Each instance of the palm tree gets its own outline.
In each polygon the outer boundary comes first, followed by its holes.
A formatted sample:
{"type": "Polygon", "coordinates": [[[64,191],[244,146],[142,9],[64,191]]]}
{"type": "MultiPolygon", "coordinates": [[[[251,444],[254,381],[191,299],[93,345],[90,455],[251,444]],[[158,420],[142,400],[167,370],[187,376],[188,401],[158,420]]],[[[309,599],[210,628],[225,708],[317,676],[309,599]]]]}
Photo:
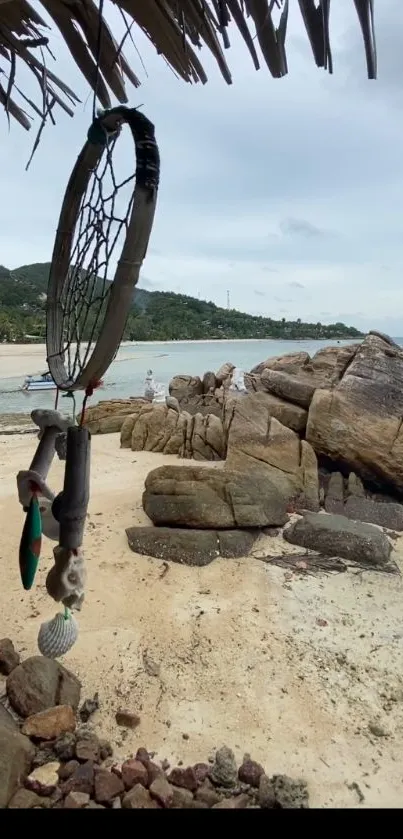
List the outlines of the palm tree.
{"type": "MultiPolygon", "coordinates": [[[[238,28],[256,69],[261,65],[255,43],[272,76],[278,78],[287,74],[286,38],[289,0],[114,0],[114,5],[121,14],[126,26],[126,35],[130,36],[133,24],[141,29],[178,76],[187,82],[207,82],[207,77],[196,51],[203,46],[213,55],[226,82],[231,83],[231,73],[222,51],[230,46],[229,35],[232,25],[238,28]]],[[[47,68],[45,58],[48,47],[47,26],[36,10],[27,0],[0,0],[0,73],[5,81],[0,86],[0,102],[8,113],[25,128],[30,129],[32,119],[25,111],[26,105],[44,122],[57,104],[72,116],[78,99],[74,92],[47,68]],[[39,83],[39,101],[32,101],[15,83],[17,66],[20,61],[26,65],[39,83]]],[[[111,92],[121,104],[127,102],[125,80],[137,87],[140,83],[125,58],[121,48],[105,22],[104,7],[107,0],[46,0],[37,0],[35,7],[42,6],[66,42],[72,57],[104,108],[111,106],[111,92]]],[[[297,0],[316,65],[332,73],[332,61],[329,31],[330,0],[297,0]]],[[[355,7],[364,42],[368,78],[376,78],[376,54],[373,15],[373,0],[351,0],[355,7]]]]}

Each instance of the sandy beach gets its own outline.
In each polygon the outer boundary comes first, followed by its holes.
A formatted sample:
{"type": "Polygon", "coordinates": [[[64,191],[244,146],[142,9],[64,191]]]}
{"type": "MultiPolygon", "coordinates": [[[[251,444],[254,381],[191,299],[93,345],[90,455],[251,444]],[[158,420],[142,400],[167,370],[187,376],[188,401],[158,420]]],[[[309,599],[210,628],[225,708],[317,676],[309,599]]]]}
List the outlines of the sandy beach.
{"type": "MultiPolygon", "coordinates": [[[[136,555],[128,548],[124,527],[148,522],[140,504],[144,479],[149,470],[163,463],[178,462],[177,458],[119,449],[119,434],[92,438],[92,488],[85,548],[89,568],[86,601],[79,617],[80,635],[77,645],[62,661],[82,679],[82,699],[99,692],[101,706],[92,719],[98,731],[111,739],[118,756],[127,757],[141,744],[156,752],[158,759],[189,762],[204,759],[223,743],[232,747],[240,760],[246,750],[272,772],[304,777],[308,783],[312,807],[401,807],[403,727],[402,584],[400,577],[359,571],[329,576],[297,576],[252,557],[239,560],[220,559],[201,569],[171,564],[166,574],[162,561],[136,555]],[[134,731],[120,730],[115,721],[115,711],[124,706],[140,714],[142,724],[134,731]],[[149,675],[144,664],[145,653],[161,666],[159,676],[149,675]]],[[[15,474],[28,466],[36,444],[35,436],[0,436],[1,483],[0,487],[2,582],[0,596],[0,636],[9,636],[24,656],[35,654],[39,625],[58,610],[43,586],[52,560],[52,544],[45,539],[36,586],[26,594],[20,584],[17,551],[24,517],[17,501],[15,474]]],[[[286,545],[278,537],[262,537],[254,552],[258,556],[281,553],[286,545]]],[[[55,462],[50,483],[56,490],[62,485],[63,463],[55,462]]]]}

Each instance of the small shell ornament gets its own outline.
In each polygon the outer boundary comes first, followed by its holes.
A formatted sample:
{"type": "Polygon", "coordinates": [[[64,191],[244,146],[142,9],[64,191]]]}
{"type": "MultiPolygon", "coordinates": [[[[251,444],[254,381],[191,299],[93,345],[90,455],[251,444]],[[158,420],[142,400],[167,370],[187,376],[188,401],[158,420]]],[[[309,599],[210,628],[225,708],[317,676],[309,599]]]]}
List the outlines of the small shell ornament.
{"type": "Polygon", "coordinates": [[[38,647],[41,654],[46,657],[55,659],[67,653],[74,645],[78,637],[78,624],[70,612],[67,608],[64,613],[58,613],[50,620],[41,624],[38,636],[38,647]]]}

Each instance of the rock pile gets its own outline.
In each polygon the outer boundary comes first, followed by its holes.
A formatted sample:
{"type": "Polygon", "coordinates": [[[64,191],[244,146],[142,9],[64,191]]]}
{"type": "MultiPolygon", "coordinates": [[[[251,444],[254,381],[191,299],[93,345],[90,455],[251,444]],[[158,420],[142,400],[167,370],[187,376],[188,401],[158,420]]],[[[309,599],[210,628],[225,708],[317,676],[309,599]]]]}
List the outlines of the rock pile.
{"type": "MultiPolygon", "coordinates": [[[[136,753],[123,761],[114,760],[110,743],[98,737],[89,725],[82,725],[77,719],[77,707],[80,701],[81,685],[75,676],[56,662],[37,656],[20,663],[10,640],[3,638],[0,642],[0,660],[4,671],[11,667],[10,650],[14,653],[14,666],[8,674],[6,686],[13,713],[0,704],[0,808],[19,809],[51,808],[60,809],[161,809],[186,809],[307,808],[309,803],[306,783],[283,775],[267,776],[262,766],[246,755],[239,767],[230,748],[222,746],[210,760],[186,767],[180,766],[170,768],[166,760],[159,766],[144,747],[139,747],[136,753]],[[62,696],[54,695],[55,675],[62,686],[62,696]],[[24,719],[16,718],[16,711],[24,719]]],[[[87,717],[83,710],[89,705],[87,700],[78,716],[87,717]]]]}

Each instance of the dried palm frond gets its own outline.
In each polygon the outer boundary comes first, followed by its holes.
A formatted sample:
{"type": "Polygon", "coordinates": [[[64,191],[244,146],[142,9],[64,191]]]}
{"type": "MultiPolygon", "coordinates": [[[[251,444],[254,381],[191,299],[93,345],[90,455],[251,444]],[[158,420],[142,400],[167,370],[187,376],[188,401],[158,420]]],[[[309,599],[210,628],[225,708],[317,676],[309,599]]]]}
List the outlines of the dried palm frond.
{"type": "MultiPolygon", "coordinates": [[[[226,82],[231,83],[231,74],[222,49],[230,48],[229,29],[232,23],[238,28],[256,69],[260,66],[255,43],[259,44],[262,56],[273,77],[278,78],[287,74],[286,40],[289,0],[112,0],[123,16],[131,37],[133,24],[139,27],[179,77],[188,82],[207,82],[207,76],[196,53],[203,45],[213,55],[226,82]]],[[[43,121],[52,114],[53,105],[57,105],[71,115],[78,98],[70,88],[47,68],[44,49],[51,55],[46,34],[49,28],[28,0],[0,0],[0,75],[4,76],[3,85],[0,78],[0,100],[7,113],[28,129],[32,119],[15,100],[15,94],[21,97],[43,121]],[[41,94],[41,105],[30,100],[15,85],[17,62],[24,62],[37,80],[41,94]]],[[[122,49],[107,26],[103,13],[103,0],[98,5],[92,0],[39,0],[59,31],[81,73],[92,88],[103,107],[111,105],[110,92],[121,103],[127,102],[125,79],[137,88],[139,82],[123,55],[122,49]]],[[[297,0],[316,65],[332,72],[329,26],[330,0],[297,0]]],[[[353,0],[364,41],[368,78],[376,78],[376,54],[372,0],[353,0]]]]}

